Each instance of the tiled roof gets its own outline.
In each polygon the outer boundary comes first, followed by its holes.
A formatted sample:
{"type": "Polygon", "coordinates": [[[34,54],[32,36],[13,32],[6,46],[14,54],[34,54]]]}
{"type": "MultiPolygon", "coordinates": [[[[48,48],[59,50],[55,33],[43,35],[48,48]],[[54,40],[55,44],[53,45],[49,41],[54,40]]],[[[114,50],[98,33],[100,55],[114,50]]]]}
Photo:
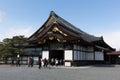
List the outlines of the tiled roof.
{"type": "MultiPolygon", "coordinates": [[[[60,28],[66,32],[67,32],[72,35],[72,38],[73,36],[75,40],[78,39],[78,40],[81,39],[87,42],[94,44],[96,47],[96,45],[100,47],[99,48],[103,49],[103,48],[111,50],[113,50],[111,47],[104,42],[103,37],[97,37],[89,34],[76,27],[61,17],[56,14],[55,12],[51,11],[50,15],[46,22],[31,36],[28,38],[28,41],[35,41],[40,40],[40,39],[45,37],[46,35],[45,36],[46,33],[45,32],[49,31],[49,28],[50,30],[52,26],[51,25],[57,24],[59,27],[60,28]],[[100,42],[101,41],[103,42],[100,42]]],[[[71,37],[70,37],[66,39],[71,39],[71,37]]]]}
{"type": "Polygon", "coordinates": [[[85,32],[76,27],[70,23],[59,16],[52,11],[51,10],[51,15],[55,17],[57,23],[61,24],[61,25],[69,30],[74,31],[72,32],[79,33],[77,35],[81,37],[85,40],[89,42],[101,40],[101,37],[96,37],[85,32]]]}

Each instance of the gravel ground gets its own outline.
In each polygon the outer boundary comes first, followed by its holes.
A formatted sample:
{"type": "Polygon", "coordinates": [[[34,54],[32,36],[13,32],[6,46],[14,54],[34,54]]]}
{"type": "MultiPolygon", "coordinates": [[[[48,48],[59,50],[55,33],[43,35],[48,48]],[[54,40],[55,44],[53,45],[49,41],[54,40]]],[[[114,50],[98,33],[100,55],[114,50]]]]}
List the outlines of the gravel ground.
{"type": "Polygon", "coordinates": [[[115,66],[90,66],[74,67],[52,67],[51,69],[41,68],[43,69],[38,69],[38,67],[36,64],[35,66],[31,68],[32,67],[23,66],[19,67],[6,65],[2,65],[1,67],[0,65],[0,80],[120,80],[120,67],[119,65],[115,66]]]}

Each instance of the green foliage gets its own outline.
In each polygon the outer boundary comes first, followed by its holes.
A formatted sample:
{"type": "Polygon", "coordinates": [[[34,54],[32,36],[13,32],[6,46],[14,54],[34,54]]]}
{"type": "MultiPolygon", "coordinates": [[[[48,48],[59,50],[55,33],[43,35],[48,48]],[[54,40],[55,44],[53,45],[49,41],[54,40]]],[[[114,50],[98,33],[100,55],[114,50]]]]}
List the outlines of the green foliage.
{"type": "Polygon", "coordinates": [[[19,53],[20,53],[23,48],[24,48],[24,44],[27,42],[27,38],[26,38],[23,36],[15,36],[12,38],[7,38],[2,41],[4,42],[0,42],[0,57],[6,57],[11,56],[15,56],[19,53]]]}

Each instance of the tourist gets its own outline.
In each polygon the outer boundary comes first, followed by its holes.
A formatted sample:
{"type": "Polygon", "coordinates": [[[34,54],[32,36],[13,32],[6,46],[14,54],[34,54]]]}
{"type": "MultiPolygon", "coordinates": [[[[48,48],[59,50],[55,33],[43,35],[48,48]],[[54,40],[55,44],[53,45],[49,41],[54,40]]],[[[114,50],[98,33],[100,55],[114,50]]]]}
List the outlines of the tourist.
{"type": "Polygon", "coordinates": [[[55,63],[54,58],[53,57],[50,62],[53,67],[55,63]]]}
{"type": "Polygon", "coordinates": [[[27,60],[28,66],[29,67],[30,67],[30,63],[31,59],[29,56],[27,60]]]}
{"type": "Polygon", "coordinates": [[[63,62],[62,59],[60,59],[59,63],[61,66],[63,62]]]}
{"type": "Polygon", "coordinates": [[[56,57],[55,62],[56,67],[57,66],[59,61],[58,60],[56,57]]]}
{"type": "Polygon", "coordinates": [[[39,67],[37,68],[41,69],[41,58],[39,56],[39,60],[38,63],[39,67]]]}
{"type": "Polygon", "coordinates": [[[30,58],[30,66],[33,67],[34,65],[34,59],[32,58],[30,58]]]}
{"type": "Polygon", "coordinates": [[[48,61],[45,57],[44,62],[44,67],[47,67],[48,63],[48,61]]]}
{"type": "Polygon", "coordinates": [[[20,59],[18,57],[16,61],[16,66],[19,66],[20,68],[20,59]]]}

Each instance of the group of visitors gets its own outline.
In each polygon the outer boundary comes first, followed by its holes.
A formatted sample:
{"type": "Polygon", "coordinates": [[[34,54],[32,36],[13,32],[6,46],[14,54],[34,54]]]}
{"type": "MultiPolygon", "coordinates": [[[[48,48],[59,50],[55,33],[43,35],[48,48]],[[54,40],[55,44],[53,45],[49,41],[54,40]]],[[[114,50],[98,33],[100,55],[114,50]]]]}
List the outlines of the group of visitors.
{"type": "Polygon", "coordinates": [[[63,64],[63,60],[62,59],[58,60],[56,57],[56,59],[52,58],[53,59],[48,59],[44,58],[44,59],[39,58],[38,62],[39,68],[40,69],[42,67],[46,68],[46,67],[50,68],[50,66],[55,66],[62,65],[63,64]]]}
{"type": "MultiPolygon", "coordinates": [[[[38,59],[38,68],[41,69],[41,67],[48,68],[50,68],[50,66],[54,66],[63,65],[63,60],[61,59],[54,58],[48,59],[44,58],[43,60],[40,56],[38,59]]],[[[27,61],[28,67],[33,67],[35,63],[34,58],[32,57],[28,57],[27,61]]],[[[16,62],[16,66],[20,66],[20,58],[17,58],[16,62]]]]}
{"type": "MultiPolygon", "coordinates": [[[[48,61],[45,57],[45,59],[41,59],[39,56],[38,62],[39,68],[38,66],[39,70],[42,66],[44,67],[48,67],[48,61]]],[[[28,57],[28,62],[27,60],[28,66],[29,67],[33,67],[34,65],[34,59],[32,57],[28,57]]]]}
{"type": "Polygon", "coordinates": [[[49,63],[47,59],[46,58],[42,59],[40,57],[38,61],[39,69],[42,67],[48,67],[48,63],[49,63]]]}
{"type": "Polygon", "coordinates": [[[63,65],[63,60],[61,59],[54,58],[56,59],[52,58],[50,62],[50,63],[52,66],[56,65],[54,66],[63,65]]]}

